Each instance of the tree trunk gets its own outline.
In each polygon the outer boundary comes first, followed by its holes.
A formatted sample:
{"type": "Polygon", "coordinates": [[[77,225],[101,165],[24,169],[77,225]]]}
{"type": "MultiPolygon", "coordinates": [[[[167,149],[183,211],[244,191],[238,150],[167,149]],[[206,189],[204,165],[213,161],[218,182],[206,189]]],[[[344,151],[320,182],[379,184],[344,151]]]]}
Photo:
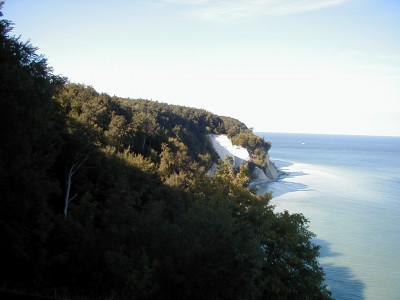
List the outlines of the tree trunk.
{"type": "Polygon", "coordinates": [[[67,219],[68,211],[68,209],[70,202],[78,196],[78,194],[75,194],[71,199],[70,196],[71,189],[72,183],[72,178],[73,176],[85,162],[87,160],[88,156],[86,156],[81,162],[77,164],[77,163],[72,164],[71,168],[70,168],[66,177],[66,193],[63,214],[64,212],[64,218],[67,219]]]}
{"type": "Polygon", "coordinates": [[[146,135],[144,135],[142,148],[143,154],[145,150],[146,138],[147,138],[146,135]]]}

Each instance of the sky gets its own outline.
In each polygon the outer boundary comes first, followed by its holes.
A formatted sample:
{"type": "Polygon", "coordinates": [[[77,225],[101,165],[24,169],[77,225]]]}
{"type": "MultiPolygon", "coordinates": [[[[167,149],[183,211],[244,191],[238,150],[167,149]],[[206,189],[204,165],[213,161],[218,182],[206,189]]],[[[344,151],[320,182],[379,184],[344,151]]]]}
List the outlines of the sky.
{"type": "Polygon", "coordinates": [[[38,53],[44,54],[55,73],[68,77],[70,81],[92,86],[98,91],[122,97],[139,98],[205,109],[216,114],[237,118],[257,132],[276,132],[381,135],[400,135],[400,1],[396,0],[138,0],[134,1],[122,0],[109,1],[101,0],[6,0],[3,9],[4,18],[15,22],[13,33],[39,48],[38,53]]]}

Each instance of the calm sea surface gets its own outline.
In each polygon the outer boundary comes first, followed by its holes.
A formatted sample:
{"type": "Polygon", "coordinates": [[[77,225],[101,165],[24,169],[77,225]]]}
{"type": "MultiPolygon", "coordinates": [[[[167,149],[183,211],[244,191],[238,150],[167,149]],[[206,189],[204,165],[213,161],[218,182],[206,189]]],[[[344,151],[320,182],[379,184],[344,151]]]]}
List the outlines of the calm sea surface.
{"type": "Polygon", "coordinates": [[[320,261],[326,274],[326,281],[335,299],[400,299],[400,137],[378,137],[326,135],[258,133],[273,144],[270,153],[271,158],[279,168],[288,174],[277,181],[259,186],[260,192],[271,191],[273,195],[272,204],[276,205],[276,211],[302,212],[310,221],[310,230],[316,234],[315,242],[322,247],[320,261]]]}

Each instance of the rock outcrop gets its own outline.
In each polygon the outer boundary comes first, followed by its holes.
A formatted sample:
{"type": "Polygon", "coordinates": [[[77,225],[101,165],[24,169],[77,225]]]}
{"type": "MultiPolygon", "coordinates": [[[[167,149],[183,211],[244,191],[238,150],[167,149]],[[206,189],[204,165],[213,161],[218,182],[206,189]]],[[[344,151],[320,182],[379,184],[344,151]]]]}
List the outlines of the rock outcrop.
{"type": "Polygon", "coordinates": [[[280,175],[280,173],[276,166],[275,165],[270,159],[268,152],[265,161],[267,166],[265,170],[265,172],[268,178],[271,180],[277,179],[280,175]]]}

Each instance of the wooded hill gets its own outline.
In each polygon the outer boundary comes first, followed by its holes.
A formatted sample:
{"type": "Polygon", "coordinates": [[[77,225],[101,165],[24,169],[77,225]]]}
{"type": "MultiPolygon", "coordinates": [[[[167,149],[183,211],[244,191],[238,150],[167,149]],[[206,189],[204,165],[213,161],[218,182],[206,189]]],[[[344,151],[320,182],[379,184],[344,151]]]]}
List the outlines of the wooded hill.
{"type": "Polygon", "coordinates": [[[171,105],[144,100],[121,99],[98,93],[91,87],[70,83],[64,78],[53,74],[44,57],[37,54],[35,48],[10,34],[11,23],[2,19],[0,23],[0,140],[0,289],[2,293],[11,292],[65,299],[330,299],[329,293],[323,283],[323,272],[317,261],[319,248],[310,242],[313,235],[307,228],[307,220],[300,214],[274,213],[269,203],[269,195],[262,196],[247,188],[249,180],[247,167],[235,170],[230,161],[220,163],[214,176],[207,175],[207,170],[216,158],[206,137],[207,133],[228,134],[235,140],[250,149],[254,158],[260,162],[270,145],[251,133],[242,122],[226,117],[220,117],[203,110],[171,105]]]}

